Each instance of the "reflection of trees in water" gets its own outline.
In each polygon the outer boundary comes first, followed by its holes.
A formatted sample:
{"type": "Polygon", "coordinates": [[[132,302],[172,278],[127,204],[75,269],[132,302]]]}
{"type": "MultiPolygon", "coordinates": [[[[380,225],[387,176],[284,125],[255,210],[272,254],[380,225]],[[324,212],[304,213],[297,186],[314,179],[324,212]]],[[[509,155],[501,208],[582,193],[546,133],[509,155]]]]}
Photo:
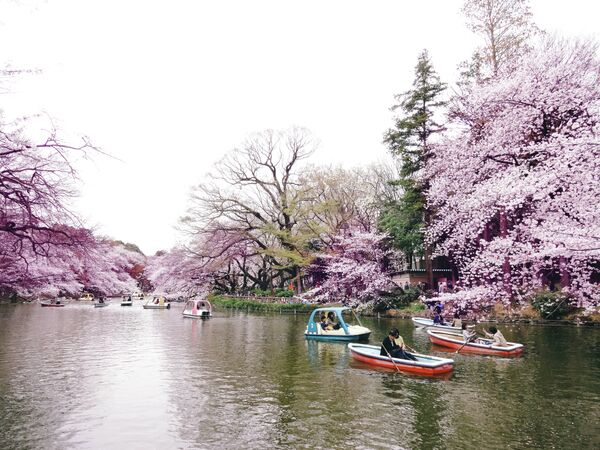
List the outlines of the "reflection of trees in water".
{"type": "Polygon", "coordinates": [[[348,355],[347,344],[342,342],[323,342],[306,339],[306,345],[308,360],[313,370],[318,370],[324,367],[339,366],[339,367],[346,366],[348,362],[348,355]]]}
{"type": "Polygon", "coordinates": [[[88,339],[85,329],[88,324],[76,312],[42,308],[36,304],[26,305],[11,305],[0,309],[0,448],[63,448],[74,433],[70,418],[74,415],[91,420],[95,420],[81,406],[92,401],[94,386],[88,382],[93,376],[85,358],[91,354],[86,347],[88,339]],[[69,330],[74,330],[68,340],[63,338],[69,330]]]}
{"type": "Polygon", "coordinates": [[[444,430],[448,430],[445,412],[448,406],[443,394],[448,385],[444,381],[412,377],[392,372],[382,376],[383,394],[391,399],[397,414],[397,419],[395,423],[395,432],[402,428],[408,430],[404,437],[411,442],[408,448],[419,449],[443,448],[444,430]]]}

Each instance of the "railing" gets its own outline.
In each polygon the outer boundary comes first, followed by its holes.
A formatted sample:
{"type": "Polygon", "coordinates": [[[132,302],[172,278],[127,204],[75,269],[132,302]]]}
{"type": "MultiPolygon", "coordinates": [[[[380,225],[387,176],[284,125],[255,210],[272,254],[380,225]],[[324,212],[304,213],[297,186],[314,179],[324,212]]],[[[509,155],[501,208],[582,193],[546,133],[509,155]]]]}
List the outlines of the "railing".
{"type": "Polygon", "coordinates": [[[247,300],[268,303],[280,303],[284,304],[295,303],[302,303],[302,299],[296,296],[292,297],[263,296],[256,296],[248,295],[244,296],[240,295],[220,295],[220,297],[232,299],[247,300]]]}

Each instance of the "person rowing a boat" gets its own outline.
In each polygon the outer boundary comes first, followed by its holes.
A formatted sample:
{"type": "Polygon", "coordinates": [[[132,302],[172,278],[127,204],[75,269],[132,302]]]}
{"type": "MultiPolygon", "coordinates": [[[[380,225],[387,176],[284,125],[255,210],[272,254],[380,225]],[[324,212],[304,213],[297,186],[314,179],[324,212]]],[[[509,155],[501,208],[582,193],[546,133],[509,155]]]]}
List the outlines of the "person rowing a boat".
{"type": "Polygon", "coordinates": [[[489,334],[488,332],[484,330],[484,334],[489,338],[493,339],[492,345],[507,346],[508,344],[506,340],[502,334],[496,327],[492,326],[490,327],[489,328],[489,334]]]}
{"type": "Polygon", "coordinates": [[[397,328],[390,329],[390,331],[388,336],[383,340],[381,349],[380,354],[382,356],[388,356],[394,358],[406,359],[411,360],[416,360],[416,357],[409,353],[405,351],[405,344],[402,337],[400,336],[397,328]]]}
{"type": "Polygon", "coordinates": [[[461,327],[462,331],[462,335],[465,341],[465,343],[474,341],[477,337],[476,333],[467,329],[467,324],[462,322],[461,327]]]}

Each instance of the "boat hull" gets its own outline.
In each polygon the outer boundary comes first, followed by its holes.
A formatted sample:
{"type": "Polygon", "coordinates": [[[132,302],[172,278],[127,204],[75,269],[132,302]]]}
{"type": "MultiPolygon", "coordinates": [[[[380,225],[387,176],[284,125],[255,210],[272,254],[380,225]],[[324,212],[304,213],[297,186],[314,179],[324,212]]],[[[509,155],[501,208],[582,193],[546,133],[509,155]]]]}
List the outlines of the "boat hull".
{"type": "Polygon", "coordinates": [[[454,365],[454,361],[446,358],[440,358],[427,355],[412,354],[417,357],[417,361],[407,360],[396,358],[391,359],[390,357],[379,355],[379,347],[367,345],[355,344],[349,344],[349,348],[354,359],[373,366],[415,374],[426,376],[433,376],[447,374],[453,371],[454,365]]]}
{"type": "Polygon", "coordinates": [[[340,335],[312,334],[305,333],[305,337],[306,339],[322,341],[330,341],[349,342],[367,340],[372,332],[368,331],[370,332],[360,334],[340,335]]]}
{"type": "Polygon", "coordinates": [[[101,303],[95,303],[94,306],[96,308],[100,308],[109,306],[109,304],[108,303],[104,303],[100,304],[101,303]]]}
{"type": "MultiPolygon", "coordinates": [[[[185,310],[182,314],[184,318],[203,319],[208,319],[212,317],[212,314],[208,312],[205,312],[205,314],[193,314],[190,312],[185,312],[185,310]]],[[[198,312],[201,313],[201,311],[198,312]]]]}
{"type": "Polygon", "coordinates": [[[133,302],[121,302],[121,304],[119,305],[124,306],[132,306],[133,304],[133,302]]]}
{"type": "Polygon", "coordinates": [[[146,309],[152,309],[156,310],[161,309],[170,309],[170,304],[162,305],[158,305],[150,304],[148,305],[143,305],[143,308],[146,309]]]}
{"type": "Polygon", "coordinates": [[[448,325],[444,325],[434,324],[432,320],[424,318],[416,317],[411,318],[414,325],[420,327],[424,327],[428,329],[438,330],[457,335],[462,335],[462,329],[457,327],[453,327],[448,325]]]}
{"type": "Polygon", "coordinates": [[[433,332],[429,330],[427,331],[430,340],[433,344],[448,348],[455,350],[460,350],[460,353],[465,353],[509,357],[518,356],[522,354],[524,350],[524,346],[522,344],[510,343],[507,347],[495,346],[490,343],[472,342],[465,344],[463,339],[446,333],[433,332]]]}
{"type": "Polygon", "coordinates": [[[66,305],[64,304],[55,304],[45,303],[41,303],[39,304],[43,307],[63,307],[66,305]]]}

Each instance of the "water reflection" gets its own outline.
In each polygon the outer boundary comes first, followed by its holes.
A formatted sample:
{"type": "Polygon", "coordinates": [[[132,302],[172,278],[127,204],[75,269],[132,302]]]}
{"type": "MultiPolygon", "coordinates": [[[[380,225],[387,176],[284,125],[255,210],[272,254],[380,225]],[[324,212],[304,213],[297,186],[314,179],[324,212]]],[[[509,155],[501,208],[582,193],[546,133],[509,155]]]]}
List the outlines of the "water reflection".
{"type": "MultiPolygon", "coordinates": [[[[345,343],[306,341],[303,335],[307,315],[253,314],[218,310],[207,322],[182,318],[178,306],[169,311],[145,311],[141,307],[93,309],[90,305],[69,305],[62,309],[42,308],[36,305],[0,306],[0,448],[335,448],[525,448],[594,448],[600,445],[600,330],[575,328],[509,327],[502,331],[509,340],[521,341],[528,347],[523,357],[515,359],[455,354],[455,372],[446,380],[424,378],[371,367],[353,360],[345,343]]],[[[373,330],[371,344],[377,345],[391,327],[398,327],[408,344],[421,351],[449,356],[432,347],[423,331],[415,329],[409,321],[368,318],[362,322],[373,330]]]]}

